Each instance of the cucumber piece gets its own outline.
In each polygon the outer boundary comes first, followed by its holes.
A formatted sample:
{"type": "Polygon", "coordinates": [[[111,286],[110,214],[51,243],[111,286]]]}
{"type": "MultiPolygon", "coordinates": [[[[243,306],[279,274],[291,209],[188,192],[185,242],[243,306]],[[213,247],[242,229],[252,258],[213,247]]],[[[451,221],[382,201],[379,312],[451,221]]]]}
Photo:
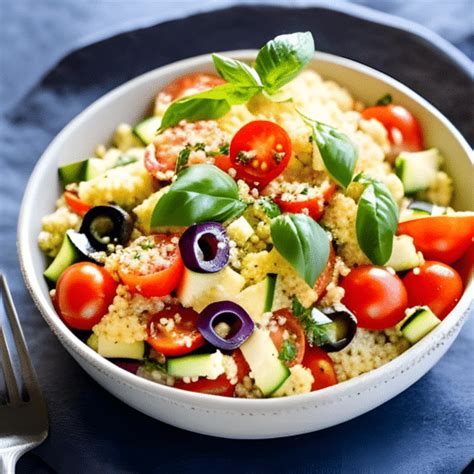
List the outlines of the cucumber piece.
{"type": "Polygon", "coordinates": [[[197,354],[176,358],[171,358],[167,360],[166,367],[167,373],[172,376],[177,378],[192,377],[205,377],[209,379],[214,380],[220,375],[224,373],[223,356],[219,350],[211,354],[197,354]]]}
{"type": "Polygon", "coordinates": [[[95,351],[97,352],[98,350],[98,343],[99,339],[98,336],[94,333],[92,333],[89,337],[86,342],[87,345],[95,351]]]}
{"type": "Polygon", "coordinates": [[[395,170],[397,175],[404,185],[405,194],[410,194],[427,189],[436,179],[436,175],[440,165],[444,160],[438,149],[433,148],[419,152],[403,152],[395,159],[395,170]]]}
{"type": "Polygon", "coordinates": [[[62,185],[66,186],[67,184],[90,180],[104,173],[108,168],[107,164],[104,160],[97,158],[91,158],[84,160],[65,165],[58,168],[58,172],[62,185]]]}
{"type": "Polygon", "coordinates": [[[227,228],[227,233],[230,239],[234,240],[239,246],[243,246],[248,239],[253,235],[254,231],[252,227],[249,223],[245,217],[241,216],[230,224],[227,228]]]}
{"type": "Polygon", "coordinates": [[[442,322],[431,310],[428,306],[423,306],[415,309],[415,310],[404,322],[401,327],[401,331],[404,337],[412,344],[416,343],[442,322]]]}
{"type": "Polygon", "coordinates": [[[84,181],[90,180],[105,173],[108,168],[107,164],[104,160],[97,158],[91,158],[86,161],[84,173],[84,181]]]}
{"type": "Polygon", "coordinates": [[[244,308],[255,322],[260,322],[263,314],[272,310],[276,280],[276,275],[272,274],[267,276],[264,280],[247,288],[242,291],[234,298],[231,300],[244,308]]]}
{"type": "Polygon", "coordinates": [[[118,342],[99,336],[97,343],[97,352],[104,357],[109,358],[143,359],[145,351],[145,346],[144,341],[138,341],[131,343],[118,342]]]}
{"type": "Polygon", "coordinates": [[[394,237],[392,253],[389,259],[385,264],[386,267],[391,267],[397,272],[408,270],[414,268],[423,264],[423,259],[418,253],[413,242],[413,238],[406,235],[403,235],[394,237]]]}
{"type": "Polygon", "coordinates": [[[434,204],[428,202],[422,201],[412,201],[406,208],[410,210],[415,214],[423,215],[436,216],[445,215],[447,212],[447,207],[438,206],[434,204]]]}
{"type": "Polygon", "coordinates": [[[290,375],[290,371],[286,365],[278,358],[278,352],[272,340],[268,331],[256,327],[251,336],[239,347],[245,359],[250,366],[251,372],[256,384],[262,392],[264,396],[268,396],[280,387],[290,375]]]}
{"type": "Polygon", "coordinates": [[[146,119],[139,123],[134,127],[133,132],[146,146],[153,142],[157,131],[161,125],[161,117],[154,116],[146,119]]]}
{"type": "Polygon", "coordinates": [[[180,302],[184,307],[191,307],[199,313],[209,304],[217,301],[226,300],[232,300],[242,289],[245,283],[245,279],[239,274],[233,270],[228,265],[218,272],[212,273],[200,273],[194,272],[186,268],[180,281],[177,291],[177,295],[180,302]]]}
{"type": "Polygon", "coordinates": [[[58,253],[52,262],[44,272],[43,275],[50,283],[55,284],[64,270],[80,259],[80,254],[70,238],[68,232],[66,232],[63,242],[58,253]]]}

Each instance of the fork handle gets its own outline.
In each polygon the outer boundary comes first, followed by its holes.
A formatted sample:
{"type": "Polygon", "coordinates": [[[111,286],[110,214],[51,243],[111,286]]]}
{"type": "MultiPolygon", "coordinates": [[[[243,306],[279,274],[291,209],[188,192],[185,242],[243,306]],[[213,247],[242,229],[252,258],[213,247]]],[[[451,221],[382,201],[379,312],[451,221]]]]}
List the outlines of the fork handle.
{"type": "Polygon", "coordinates": [[[15,469],[16,463],[18,459],[21,454],[19,451],[12,449],[8,450],[0,452],[0,474],[15,474],[15,469]]]}

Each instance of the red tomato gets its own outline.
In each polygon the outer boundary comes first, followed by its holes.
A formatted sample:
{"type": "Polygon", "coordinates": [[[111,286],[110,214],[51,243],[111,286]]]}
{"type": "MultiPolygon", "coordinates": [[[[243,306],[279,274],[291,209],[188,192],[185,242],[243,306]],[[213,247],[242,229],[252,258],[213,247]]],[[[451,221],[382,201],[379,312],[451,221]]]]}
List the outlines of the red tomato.
{"type": "Polygon", "coordinates": [[[80,200],[78,196],[74,193],[69,191],[65,191],[64,196],[66,203],[71,210],[80,216],[84,216],[92,207],[92,206],[80,200]]]}
{"type": "Polygon", "coordinates": [[[318,347],[312,347],[308,345],[306,346],[305,355],[302,364],[306,368],[310,369],[314,379],[312,386],[312,391],[318,390],[327,387],[337,384],[337,377],[334,369],[334,365],[331,359],[327,354],[327,353],[318,347]]]}
{"type": "MultiPolygon", "coordinates": [[[[180,280],[184,270],[184,265],[179,250],[178,244],[175,244],[175,252],[172,257],[169,257],[170,264],[165,268],[156,268],[154,272],[150,274],[144,275],[139,274],[129,271],[124,264],[119,270],[119,276],[123,283],[128,287],[130,291],[139,293],[146,297],[163,296],[167,295],[176,288],[180,280]]],[[[156,234],[154,236],[156,247],[160,247],[169,245],[173,236],[168,235],[156,234]]]]}
{"type": "Polygon", "coordinates": [[[195,392],[208,394],[228,397],[232,397],[234,393],[235,386],[230,383],[225,374],[221,374],[218,378],[214,380],[210,380],[205,378],[201,378],[194,382],[186,383],[181,380],[176,381],[174,387],[185,390],[195,392]]]}
{"type": "Polygon", "coordinates": [[[232,356],[237,366],[237,380],[240,382],[243,378],[249,374],[250,370],[250,368],[242,353],[240,349],[237,349],[233,351],[232,356]]]}
{"type": "Polygon", "coordinates": [[[412,270],[404,277],[403,282],[407,291],[408,297],[408,303],[410,307],[422,305],[427,305],[439,319],[444,319],[455,306],[461,297],[463,292],[463,286],[461,278],[457,272],[452,268],[440,262],[430,261],[426,261],[422,266],[417,269],[412,270]]]}
{"type": "Polygon", "coordinates": [[[318,299],[322,297],[325,294],[327,286],[328,286],[332,279],[336,258],[336,254],[332,244],[330,244],[330,250],[327,264],[325,268],[316,281],[314,288],[318,296],[318,299]]]}
{"type": "Polygon", "coordinates": [[[309,216],[316,220],[318,220],[323,214],[325,202],[327,203],[334,193],[336,189],[335,183],[326,183],[326,186],[322,189],[320,194],[311,198],[298,201],[290,201],[284,200],[278,197],[274,200],[279,206],[283,212],[296,213],[301,213],[307,210],[309,216]]]}
{"type": "MultiPolygon", "coordinates": [[[[232,397],[235,390],[235,386],[228,379],[225,374],[221,374],[217,379],[213,380],[202,378],[195,382],[185,383],[179,379],[174,386],[181,389],[196,392],[217,395],[221,396],[232,397]]],[[[239,348],[232,353],[232,355],[237,366],[237,379],[240,383],[244,377],[249,374],[250,368],[239,348]]]]}
{"type": "Polygon", "coordinates": [[[454,263],[453,268],[458,272],[462,279],[464,285],[467,285],[472,272],[474,271],[474,243],[472,243],[467,251],[461,259],[454,263]]]}
{"type": "Polygon", "coordinates": [[[173,305],[154,315],[150,320],[148,324],[148,333],[147,342],[158,352],[166,356],[179,356],[187,354],[204,345],[205,341],[202,335],[197,328],[198,313],[191,308],[184,308],[179,305],[173,305]],[[168,320],[164,325],[160,322],[164,319],[168,320]],[[173,321],[170,328],[168,321],[173,321]]]}
{"type": "Polygon", "coordinates": [[[363,119],[375,119],[382,123],[388,132],[388,137],[392,145],[393,150],[393,154],[397,154],[402,151],[409,151],[411,152],[423,150],[423,140],[421,128],[417,120],[406,108],[399,105],[388,104],[390,105],[383,105],[366,108],[362,113],[363,119]]]}
{"type": "Polygon", "coordinates": [[[187,96],[199,93],[225,83],[223,79],[216,75],[207,73],[198,72],[194,72],[181,77],[173,81],[163,88],[161,93],[170,96],[172,101],[185,96],[187,96]]]}
{"type": "Polygon", "coordinates": [[[227,155],[219,155],[215,157],[214,162],[215,166],[216,166],[223,171],[226,172],[232,167],[232,163],[229,156],[227,155]]]}
{"type": "Polygon", "coordinates": [[[289,335],[289,340],[295,345],[297,352],[295,358],[286,364],[290,367],[301,363],[303,359],[305,351],[305,336],[303,328],[296,317],[287,309],[280,309],[273,314],[272,319],[275,319],[277,330],[275,331],[270,331],[270,335],[273,342],[279,353],[285,340],[284,335],[285,331],[287,331],[289,335]],[[279,322],[279,318],[284,318],[285,320],[284,324],[280,325],[279,322]]]}
{"type": "Polygon", "coordinates": [[[102,267],[93,263],[86,262],[82,262],[71,265],[61,275],[57,283],[55,298],[55,306],[59,311],[60,315],[67,325],[75,329],[86,330],[91,330],[94,325],[98,323],[107,312],[109,306],[112,302],[116,293],[117,283],[107,271],[102,267]]]}
{"type": "Polygon", "coordinates": [[[421,251],[426,259],[440,261],[444,263],[449,264],[457,260],[467,251],[473,240],[474,236],[474,216],[433,216],[407,221],[399,224],[397,233],[411,236],[414,240],[414,244],[417,250],[421,251]]]}
{"type": "Polygon", "coordinates": [[[287,166],[291,156],[292,150],[292,145],[291,140],[286,131],[276,123],[262,120],[257,120],[244,125],[235,135],[232,140],[230,146],[230,159],[234,168],[236,169],[238,178],[242,179],[251,185],[257,185],[262,188],[279,175],[287,166]]]}
{"type": "Polygon", "coordinates": [[[341,285],[346,292],[342,301],[357,317],[359,327],[374,330],[380,330],[392,327],[404,318],[407,305],[407,293],[403,284],[399,277],[391,273],[386,268],[369,265],[351,269],[350,273],[342,280],[341,285]]]}

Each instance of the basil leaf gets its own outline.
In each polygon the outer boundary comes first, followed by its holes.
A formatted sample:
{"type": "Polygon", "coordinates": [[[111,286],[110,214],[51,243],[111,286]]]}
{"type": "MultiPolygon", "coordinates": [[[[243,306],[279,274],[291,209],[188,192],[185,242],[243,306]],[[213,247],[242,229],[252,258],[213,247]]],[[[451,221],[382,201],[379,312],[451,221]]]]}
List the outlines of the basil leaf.
{"type": "Polygon", "coordinates": [[[272,200],[269,197],[265,196],[261,196],[256,202],[256,204],[262,208],[267,216],[271,219],[280,215],[281,215],[281,211],[278,205],[272,200]]]}
{"type": "Polygon", "coordinates": [[[237,185],[231,177],[213,165],[202,164],[192,166],[182,171],[170,188],[168,192],[161,197],[154,209],[151,220],[151,227],[168,226],[187,226],[197,223],[208,221],[215,221],[222,222],[241,215],[246,208],[246,204],[239,200],[237,185]]]}
{"type": "Polygon", "coordinates": [[[360,174],[353,180],[366,186],[359,200],[356,219],[356,232],[359,245],[362,250],[372,263],[379,265],[385,264],[389,259],[392,252],[393,242],[394,236],[397,230],[399,215],[398,208],[392,196],[384,184],[372,178],[360,174]]]}
{"type": "Polygon", "coordinates": [[[313,287],[318,277],[324,269],[327,263],[329,254],[329,241],[326,232],[311,218],[303,214],[292,214],[288,213],[277,217],[271,222],[271,234],[274,246],[277,250],[295,269],[311,288],[313,287]]]}
{"type": "Polygon", "coordinates": [[[376,105],[382,105],[382,106],[391,104],[392,102],[392,98],[391,94],[388,93],[386,94],[377,100],[376,105]]]}
{"type": "Polygon", "coordinates": [[[315,49],[313,37],[310,32],[298,33],[278,36],[266,44],[258,53],[256,60],[255,68],[266,90],[273,93],[296,77],[302,69],[314,56],[315,49]]]}
{"type": "Polygon", "coordinates": [[[232,105],[245,103],[252,97],[262,89],[257,86],[245,86],[234,84],[224,84],[191,96],[185,97],[174,102],[168,107],[164,115],[158,132],[161,132],[167,128],[177,125],[182,120],[192,121],[218,119],[230,111],[232,105]]]}
{"type": "Polygon", "coordinates": [[[261,86],[262,84],[258,75],[254,69],[243,62],[222,56],[218,54],[213,54],[212,57],[215,67],[220,76],[229,83],[250,86],[261,86]]]}
{"type": "Polygon", "coordinates": [[[300,115],[303,119],[312,129],[312,140],[317,146],[321,155],[324,165],[327,171],[335,181],[343,187],[347,187],[351,182],[357,158],[357,150],[355,146],[352,142],[346,135],[332,127],[312,119],[300,113],[300,115]]]}

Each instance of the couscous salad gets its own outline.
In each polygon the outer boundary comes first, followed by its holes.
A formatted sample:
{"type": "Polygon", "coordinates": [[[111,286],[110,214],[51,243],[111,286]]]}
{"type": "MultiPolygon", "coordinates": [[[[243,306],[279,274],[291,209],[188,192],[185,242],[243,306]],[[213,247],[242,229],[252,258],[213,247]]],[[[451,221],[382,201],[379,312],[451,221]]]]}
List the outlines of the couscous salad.
{"type": "Polygon", "coordinates": [[[140,377],[185,390],[231,397],[260,398],[303,394],[348,380],[389,362],[433,330],[454,307],[464,291],[459,263],[467,260],[473,237],[474,214],[450,209],[453,181],[443,168],[445,158],[439,150],[425,147],[422,128],[413,113],[384,95],[376,104],[362,104],[345,88],[305,68],[314,55],[314,42],[310,32],[277,36],[261,48],[253,64],[214,54],[215,73],[202,72],[181,76],[157,93],[152,116],[135,125],[119,124],[109,146],[98,145],[93,156],[58,167],[63,190],[54,213],[44,217],[38,245],[51,260],[44,273],[59,317],[97,352],[140,377]]]}

